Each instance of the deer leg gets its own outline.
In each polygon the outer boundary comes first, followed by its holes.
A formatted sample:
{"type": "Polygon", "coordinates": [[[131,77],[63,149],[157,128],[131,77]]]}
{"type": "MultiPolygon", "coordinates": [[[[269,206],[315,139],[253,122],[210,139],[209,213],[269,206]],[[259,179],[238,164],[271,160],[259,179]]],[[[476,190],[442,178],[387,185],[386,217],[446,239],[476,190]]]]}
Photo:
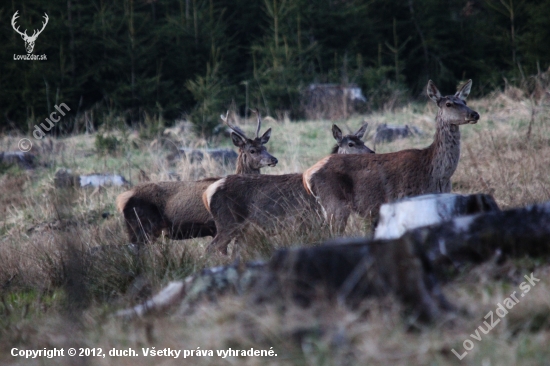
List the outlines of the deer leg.
{"type": "Polygon", "coordinates": [[[148,233],[141,229],[139,223],[135,220],[127,220],[126,223],[129,242],[138,246],[139,247],[144,246],[148,239],[148,233]]]}
{"type": "Polygon", "coordinates": [[[442,182],[441,187],[441,193],[450,193],[451,191],[452,186],[451,185],[451,181],[450,179],[446,179],[442,182]]]}
{"type": "Polygon", "coordinates": [[[341,208],[343,209],[339,209],[333,214],[331,225],[338,235],[342,235],[344,233],[350,213],[350,210],[346,208],[341,208]]]}
{"type": "MultiPolygon", "coordinates": [[[[232,254],[231,256],[232,260],[240,260],[241,258],[241,245],[238,241],[238,239],[236,239],[233,247],[232,254]]],[[[227,251],[227,246],[226,249],[227,251]]]]}
{"type": "Polygon", "coordinates": [[[131,243],[137,245],[139,252],[148,242],[153,242],[161,235],[164,223],[157,212],[153,212],[153,215],[147,215],[151,213],[151,209],[144,212],[142,208],[138,207],[126,207],[123,212],[127,229],[128,236],[131,243]]]}
{"type": "Polygon", "coordinates": [[[217,249],[221,254],[226,255],[227,255],[228,250],[228,246],[233,238],[234,237],[230,234],[226,234],[225,232],[218,232],[218,233],[209,245],[207,246],[206,251],[207,253],[211,253],[215,251],[217,249]]]}
{"type": "Polygon", "coordinates": [[[340,200],[334,200],[322,205],[325,218],[326,222],[331,226],[329,227],[339,235],[343,234],[346,227],[348,218],[351,213],[351,211],[348,206],[347,202],[340,200]]]}

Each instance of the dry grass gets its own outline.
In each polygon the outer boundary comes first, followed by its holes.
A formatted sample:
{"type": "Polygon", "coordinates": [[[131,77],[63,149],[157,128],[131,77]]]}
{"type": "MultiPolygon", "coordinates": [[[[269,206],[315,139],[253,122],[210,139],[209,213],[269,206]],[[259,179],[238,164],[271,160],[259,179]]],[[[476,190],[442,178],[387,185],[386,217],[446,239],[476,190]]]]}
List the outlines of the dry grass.
{"type": "MultiPolygon", "coordinates": [[[[230,263],[231,259],[203,255],[210,238],[176,241],[160,239],[146,251],[139,266],[131,249],[122,246],[127,242],[122,218],[115,212],[114,199],[125,188],[109,187],[99,189],[55,189],[53,180],[56,169],[63,167],[81,173],[104,172],[121,174],[136,184],[144,174],[153,180],[174,179],[175,172],[183,179],[197,179],[205,176],[230,174],[232,169],[208,160],[192,165],[185,162],[170,164],[165,158],[178,146],[205,145],[190,135],[143,141],[138,133],[110,132],[126,142],[116,154],[99,157],[94,152],[94,137],[81,135],[39,144],[35,151],[44,166],[31,172],[9,167],[0,177],[0,364],[76,364],[121,365],[184,364],[201,365],[239,364],[308,365],[462,364],[505,365],[547,363],[550,334],[550,265],[532,260],[507,261],[504,265],[487,264],[473,268],[443,287],[448,298],[463,311],[424,329],[409,330],[397,304],[390,299],[364,302],[362,309],[352,310],[320,302],[310,309],[292,307],[283,312],[272,306],[251,308],[245,298],[225,297],[214,303],[204,303],[192,314],[175,311],[168,315],[127,322],[111,317],[115,310],[134,304],[174,279],[180,279],[205,267],[230,263]],[[274,349],[279,356],[272,358],[192,358],[187,360],[149,357],[64,358],[27,360],[10,356],[10,348],[33,349],[71,346],[126,349],[130,347],[141,353],[141,347],[184,349],[274,349]],[[460,363],[450,349],[462,350],[462,343],[482,322],[484,315],[517,288],[522,276],[534,272],[541,281],[481,342],[474,341],[475,347],[460,363]]],[[[503,209],[550,200],[550,124],[547,104],[536,105],[509,92],[469,103],[482,117],[479,124],[462,126],[462,152],[458,169],[453,178],[453,191],[461,193],[491,193],[503,209]],[[532,116],[531,135],[526,136],[532,116]]],[[[327,154],[334,143],[328,121],[298,122],[263,123],[274,130],[267,149],[281,162],[276,168],[265,168],[264,173],[276,174],[300,172],[327,154]]],[[[424,131],[424,135],[375,147],[378,153],[428,146],[434,133],[435,106],[428,104],[408,106],[393,113],[369,115],[368,147],[373,148],[372,137],[377,125],[383,123],[414,125],[424,131]]],[[[245,259],[267,258],[274,249],[295,243],[317,241],[332,234],[320,231],[311,236],[290,232],[275,235],[259,233],[241,253],[245,259]]],[[[355,217],[346,231],[347,236],[370,235],[370,225],[355,217]]],[[[363,117],[337,123],[344,130],[356,130],[362,121],[363,117]]],[[[15,151],[18,137],[0,137],[0,145],[15,151]]],[[[242,121],[246,133],[254,131],[254,123],[242,121]]],[[[223,147],[230,147],[229,139],[219,139],[223,147]]]]}

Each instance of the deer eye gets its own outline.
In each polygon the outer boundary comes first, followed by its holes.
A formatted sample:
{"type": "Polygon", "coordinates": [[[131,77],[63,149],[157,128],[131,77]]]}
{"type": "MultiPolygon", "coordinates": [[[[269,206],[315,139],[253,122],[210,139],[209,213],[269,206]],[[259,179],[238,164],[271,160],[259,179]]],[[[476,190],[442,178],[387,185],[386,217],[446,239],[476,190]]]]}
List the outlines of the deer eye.
{"type": "Polygon", "coordinates": [[[446,106],[449,107],[453,106],[452,105],[452,103],[450,102],[446,102],[446,106]]]}
{"type": "Polygon", "coordinates": [[[255,149],[251,149],[250,152],[250,153],[255,154],[256,152],[256,150],[255,149]]]}
{"type": "Polygon", "coordinates": [[[354,144],[350,142],[351,143],[348,143],[349,148],[350,147],[354,147],[354,144]]]}

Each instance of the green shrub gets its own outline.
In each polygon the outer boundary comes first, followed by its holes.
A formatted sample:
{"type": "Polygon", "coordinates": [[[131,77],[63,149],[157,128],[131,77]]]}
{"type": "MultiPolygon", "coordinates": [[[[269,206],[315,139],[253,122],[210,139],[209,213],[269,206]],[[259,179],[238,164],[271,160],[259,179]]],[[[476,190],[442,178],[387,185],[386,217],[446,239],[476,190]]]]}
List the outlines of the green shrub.
{"type": "Polygon", "coordinates": [[[212,61],[208,63],[205,76],[198,76],[193,80],[188,80],[185,84],[186,88],[191,92],[197,104],[193,110],[189,115],[189,119],[193,125],[196,133],[205,137],[210,137],[219,123],[219,115],[224,105],[223,96],[226,90],[223,85],[223,79],[219,77],[219,70],[220,66],[219,57],[219,50],[212,48],[212,61]]]}
{"type": "Polygon", "coordinates": [[[151,116],[145,112],[145,119],[143,125],[140,126],[139,133],[139,138],[143,140],[152,140],[161,136],[164,129],[164,121],[162,117],[162,110],[159,116],[151,116]]]}
{"type": "Polygon", "coordinates": [[[359,76],[358,84],[360,85],[368,101],[369,109],[374,110],[392,110],[399,105],[405,102],[408,96],[408,92],[403,80],[396,81],[389,78],[395,73],[393,66],[382,66],[380,67],[373,67],[365,68],[359,76]]]}
{"type": "Polygon", "coordinates": [[[115,136],[111,135],[105,136],[102,134],[97,134],[95,140],[95,148],[97,153],[101,155],[112,155],[117,153],[122,145],[122,141],[115,136]]]}

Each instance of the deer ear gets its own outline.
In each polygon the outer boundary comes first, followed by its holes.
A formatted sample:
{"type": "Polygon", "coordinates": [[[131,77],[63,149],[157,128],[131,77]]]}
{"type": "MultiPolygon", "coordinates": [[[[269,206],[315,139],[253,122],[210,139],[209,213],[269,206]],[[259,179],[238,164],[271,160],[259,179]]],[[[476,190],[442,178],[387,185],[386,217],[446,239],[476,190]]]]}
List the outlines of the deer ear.
{"type": "Polygon", "coordinates": [[[441,94],[435,85],[432,80],[429,80],[427,88],[427,95],[436,103],[438,103],[441,98],[441,94]]]}
{"type": "Polygon", "coordinates": [[[364,135],[368,126],[368,122],[364,123],[358,131],[354,134],[357,138],[361,139],[364,135]]]}
{"type": "Polygon", "coordinates": [[[271,128],[269,128],[260,138],[261,144],[264,145],[269,141],[271,134],[271,128]]]}
{"type": "Polygon", "coordinates": [[[336,141],[339,142],[342,140],[342,132],[338,126],[334,124],[333,123],[332,130],[333,136],[336,141]]]}
{"type": "Polygon", "coordinates": [[[233,142],[234,145],[240,148],[244,146],[246,143],[245,139],[239,135],[234,132],[231,132],[231,138],[233,142]]]}
{"type": "Polygon", "coordinates": [[[470,80],[463,85],[456,93],[455,96],[459,98],[459,99],[466,100],[471,90],[472,82],[471,78],[470,80]]]}

